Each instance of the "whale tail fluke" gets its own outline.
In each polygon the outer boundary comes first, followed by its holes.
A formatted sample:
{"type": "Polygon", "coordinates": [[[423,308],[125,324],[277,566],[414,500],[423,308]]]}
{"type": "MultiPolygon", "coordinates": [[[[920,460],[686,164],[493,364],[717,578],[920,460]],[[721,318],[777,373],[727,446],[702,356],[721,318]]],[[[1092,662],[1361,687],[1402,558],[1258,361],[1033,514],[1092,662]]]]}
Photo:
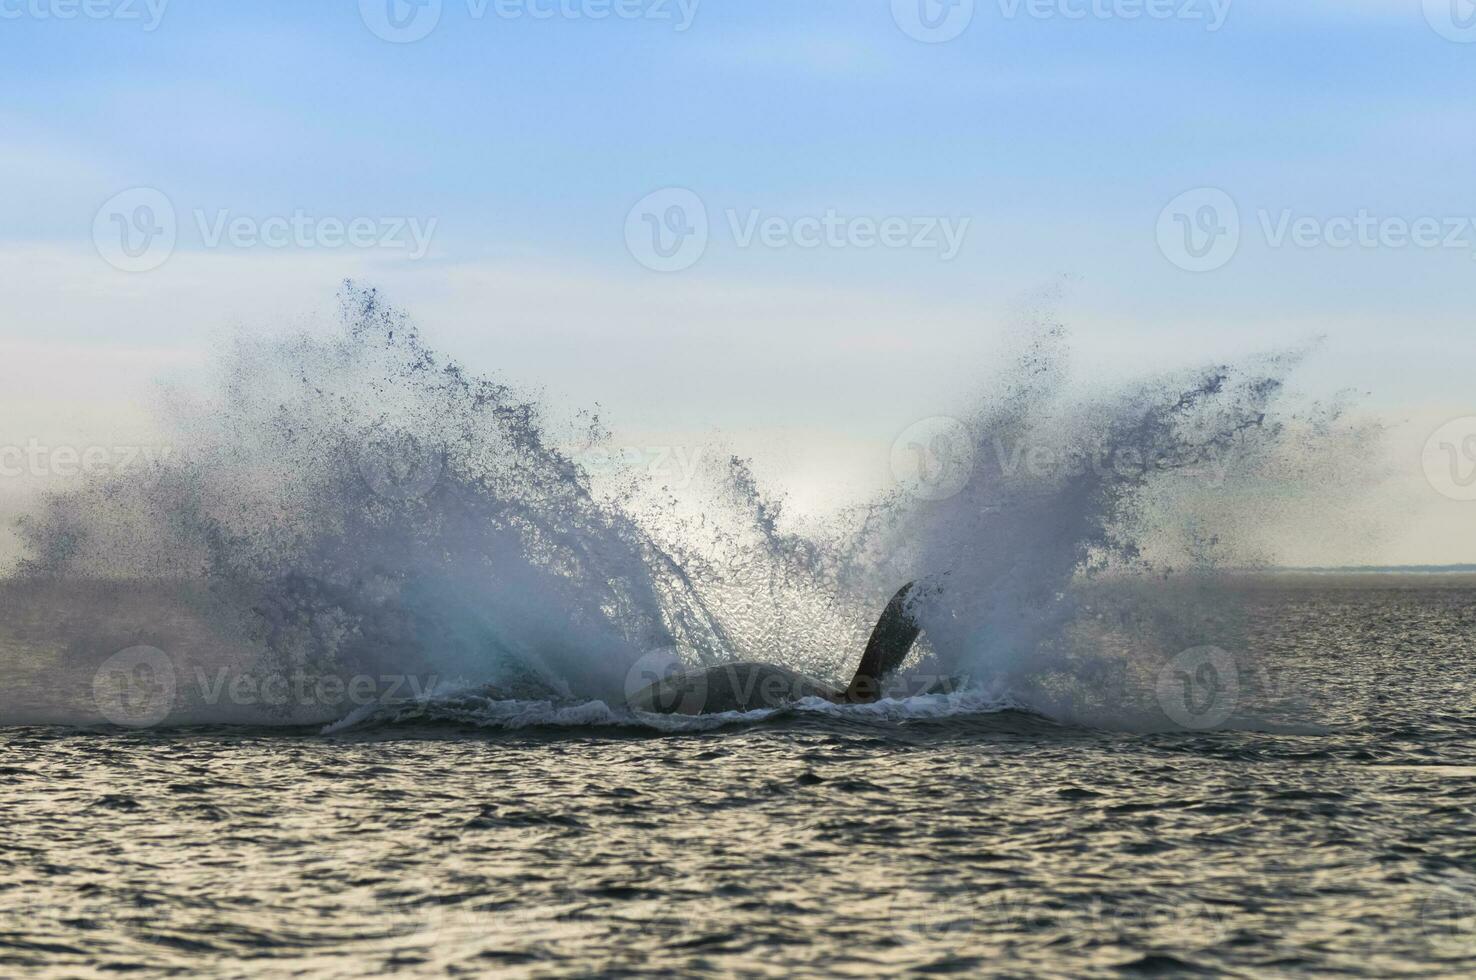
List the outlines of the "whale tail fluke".
{"type": "Polygon", "coordinates": [[[872,703],[880,698],[882,680],[900,666],[921,631],[921,627],[908,609],[907,601],[915,583],[909,582],[892,597],[873,630],[855,675],[841,699],[846,703],[872,703]]]}

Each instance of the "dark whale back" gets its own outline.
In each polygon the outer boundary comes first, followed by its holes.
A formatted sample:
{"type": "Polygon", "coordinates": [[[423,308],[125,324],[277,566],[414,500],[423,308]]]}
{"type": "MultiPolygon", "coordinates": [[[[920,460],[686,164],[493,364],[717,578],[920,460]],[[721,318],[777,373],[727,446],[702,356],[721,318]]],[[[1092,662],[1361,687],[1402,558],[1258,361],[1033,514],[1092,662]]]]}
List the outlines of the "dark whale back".
{"type": "Polygon", "coordinates": [[[808,697],[817,697],[831,701],[842,700],[842,692],[813,678],[781,666],[763,663],[739,662],[677,672],[643,689],[631,698],[630,706],[636,710],[657,713],[690,715],[778,708],[808,697]]]}
{"type": "Polygon", "coordinates": [[[637,711],[690,715],[778,708],[812,696],[838,703],[869,703],[880,699],[882,680],[900,666],[922,629],[909,610],[907,601],[914,585],[910,582],[893,596],[872,632],[855,675],[845,691],[779,665],[745,662],[679,671],[661,679],[632,695],[628,704],[637,711]]]}

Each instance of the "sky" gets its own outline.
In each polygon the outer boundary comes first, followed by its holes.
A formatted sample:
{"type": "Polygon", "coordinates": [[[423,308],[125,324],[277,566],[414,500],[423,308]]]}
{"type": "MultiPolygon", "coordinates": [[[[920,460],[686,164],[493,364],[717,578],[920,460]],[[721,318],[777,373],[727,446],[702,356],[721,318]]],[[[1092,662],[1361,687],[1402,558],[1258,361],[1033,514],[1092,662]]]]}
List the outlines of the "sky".
{"type": "MultiPolygon", "coordinates": [[[[756,457],[758,471],[812,511],[886,487],[891,442],[917,421],[958,411],[1044,295],[1069,328],[1083,385],[1323,339],[1293,383],[1309,396],[1356,391],[1360,410],[1388,422],[1394,483],[1379,538],[1309,541],[1286,556],[1299,564],[1476,562],[1476,503],[1464,481],[1476,464],[1475,182],[1476,3],[1460,0],[352,0],[238,4],[157,0],[0,0],[0,446],[145,443],[154,380],[197,367],[228,331],[312,328],[331,313],[343,277],[370,282],[416,318],[433,344],[469,365],[542,389],[558,404],[598,405],[625,444],[701,448],[715,438],[756,457]]],[[[0,478],[0,519],[22,511],[26,495],[65,478],[33,471],[0,478]]]]}

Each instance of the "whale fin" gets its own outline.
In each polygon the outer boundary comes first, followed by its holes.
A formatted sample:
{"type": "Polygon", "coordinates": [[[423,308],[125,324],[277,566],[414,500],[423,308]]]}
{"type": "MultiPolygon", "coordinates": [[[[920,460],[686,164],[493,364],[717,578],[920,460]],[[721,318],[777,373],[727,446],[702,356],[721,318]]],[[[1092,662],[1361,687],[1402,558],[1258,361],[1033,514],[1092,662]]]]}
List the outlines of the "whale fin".
{"type": "Polygon", "coordinates": [[[844,703],[868,703],[876,701],[880,696],[882,679],[900,666],[921,631],[921,627],[907,608],[907,598],[916,583],[909,582],[892,597],[874,628],[854,677],[841,698],[844,703]]]}

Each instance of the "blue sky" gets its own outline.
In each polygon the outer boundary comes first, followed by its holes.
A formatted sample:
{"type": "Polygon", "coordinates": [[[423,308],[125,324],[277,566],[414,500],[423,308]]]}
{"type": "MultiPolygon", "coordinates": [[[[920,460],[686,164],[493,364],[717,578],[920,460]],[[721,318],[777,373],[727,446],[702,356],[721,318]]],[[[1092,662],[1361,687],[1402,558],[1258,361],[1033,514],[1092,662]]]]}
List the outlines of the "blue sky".
{"type": "MultiPolygon", "coordinates": [[[[607,408],[642,431],[719,429],[844,467],[805,441],[865,450],[969,388],[1006,325],[1042,286],[1067,282],[1061,304],[1090,374],[1235,355],[1320,334],[1328,340],[1302,379],[1309,390],[1364,390],[1369,409],[1420,428],[1474,412],[1476,225],[1457,248],[1274,246],[1264,228],[1280,216],[1455,221],[1476,217],[1475,45],[1442,37],[1440,0],[1237,0],[1213,32],[1204,19],[1125,17],[1145,0],[978,0],[962,34],[936,44],[910,37],[889,0],[705,0],[693,6],[637,4],[646,17],[532,17],[548,0],[489,5],[443,0],[435,29],[414,43],[389,43],[370,30],[374,3],[166,3],[154,28],[144,0],[90,0],[109,17],[60,19],[73,0],[0,0],[1,289],[0,350],[26,351],[25,364],[68,365],[42,385],[13,353],[0,373],[20,426],[85,425],[136,404],[139,380],[198,355],[222,327],[295,322],[330,306],[337,279],[351,273],[378,283],[419,317],[439,343],[471,362],[607,408]],[[956,257],[925,248],[740,247],[727,214],[794,219],[825,214],[969,222],[956,257]],[[196,214],[263,220],[294,215],[435,222],[424,258],[387,248],[206,246],[196,214]],[[163,265],[143,273],[110,268],[92,238],[99,207],[122,190],[162,191],[177,212],[178,242],[163,265]],[[679,272],[654,272],[632,257],[623,231],[633,204],[668,186],[695,192],[712,225],[701,259],[679,272]],[[1156,232],[1166,204],[1194,188],[1221,189],[1238,207],[1242,238],[1231,259],[1209,272],[1189,273],[1163,254],[1156,232]]],[[[1438,519],[1370,560],[1459,559],[1437,529],[1473,515],[1432,500],[1438,519]]],[[[1209,16],[1210,0],[1176,0],[1166,7],[1209,16]]],[[[586,15],[603,0],[561,0],[586,15]]]]}

